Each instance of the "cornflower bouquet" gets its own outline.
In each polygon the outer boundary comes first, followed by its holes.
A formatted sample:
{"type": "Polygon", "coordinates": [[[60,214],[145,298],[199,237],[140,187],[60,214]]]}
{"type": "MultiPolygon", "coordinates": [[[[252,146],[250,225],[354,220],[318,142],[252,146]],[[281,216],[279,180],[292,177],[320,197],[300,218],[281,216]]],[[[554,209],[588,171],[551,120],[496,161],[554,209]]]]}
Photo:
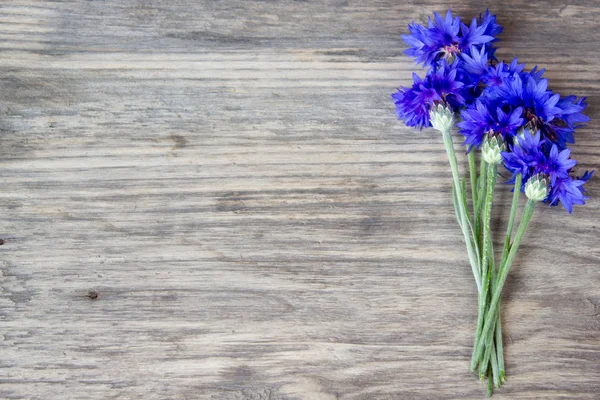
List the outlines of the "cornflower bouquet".
{"type": "Polygon", "coordinates": [[[419,129],[431,127],[440,132],[449,160],[452,177],[452,196],[458,224],[461,229],[478,292],[478,316],[470,369],[478,372],[481,379],[488,378],[488,395],[505,381],[501,320],[499,310],[501,293],[520,243],[531,220],[537,203],[543,202],[551,206],[561,205],[571,214],[574,205],[582,205],[586,199],[583,186],[594,173],[586,171],[580,178],[572,173],[576,163],[567,144],[574,143],[574,131],[590,119],[582,113],[587,106],[584,98],[563,96],[548,89],[548,80],[543,77],[545,70],[535,67],[529,71],[515,58],[510,62],[498,61],[495,56],[497,37],[503,29],[489,10],[467,25],[448,10],[445,18],[435,12],[426,27],[413,22],[407,27],[411,33],[402,37],[409,46],[405,53],[427,69],[423,78],[413,72],[413,86],[401,88],[392,95],[398,117],[407,125],[419,129]],[[490,225],[490,218],[499,167],[502,163],[510,174],[509,184],[513,185],[513,196],[500,261],[495,262],[490,225]],[[468,163],[468,176],[460,176],[451,132],[456,126],[464,137],[468,163]],[[522,191],[527,198],[515,236],[513,232],[522,191]]]}

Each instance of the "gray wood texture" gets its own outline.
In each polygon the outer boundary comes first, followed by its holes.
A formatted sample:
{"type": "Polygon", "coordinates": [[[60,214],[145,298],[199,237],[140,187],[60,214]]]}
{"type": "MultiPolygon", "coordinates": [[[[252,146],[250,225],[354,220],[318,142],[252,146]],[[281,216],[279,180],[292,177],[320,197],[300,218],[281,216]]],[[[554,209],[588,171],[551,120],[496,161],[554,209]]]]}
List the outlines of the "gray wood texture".
{"type": "MultiPolygon", "coordinates": [[[[405,55],[401,36],[408,23],[449,7],[442,1],[191,1],[173,0],[31,1],[0,2],[0,236],[5,242],[0,248],[0,399],[308,399],[483,399],[484,387],[468,370],[476,313],[476,291],[450,200],[450,176],[440,136],[432,131],[414,132],[395,119],[390,95],[398,85],[407,84],[415,67],[405,55]]],[[[506,287],[502,308],[508,380],[495,399],[600,399],[600,193],[596,177],[589,184],[590,203],[569,215],[563,209],[541,207],[536,213],[506,287]]],[[[578,132],[573,151],[583,170],[600,167],[598,132],[600,117],[600,3],[591,1],[508,1],[489,5],[505,27],[499,57],[547,67],[551,87],[562,94],[588,95],[591,124],[578,132]]],[[[505,186],[496,197],[495,230],[501,234],[500,213],[507,214],[511,197],[505,186]]],[[[476,16],[486,5],[471,1],[451,4],[462,17],[476,16]]]]}

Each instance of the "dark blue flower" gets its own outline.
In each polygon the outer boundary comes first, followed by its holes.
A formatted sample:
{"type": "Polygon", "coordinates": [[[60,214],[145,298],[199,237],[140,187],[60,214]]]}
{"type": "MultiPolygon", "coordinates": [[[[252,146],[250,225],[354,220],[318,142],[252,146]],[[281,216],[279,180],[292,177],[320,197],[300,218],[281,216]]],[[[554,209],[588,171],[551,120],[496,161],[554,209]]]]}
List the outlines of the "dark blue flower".
{"type": "Polygon", "coordinates": [[[576,100],[576,96],[569,96],[561,99],[559,94],[548,90],[548,80],[541,77],[544,71],[534,68],[531,72],[514,74],[508,79],[504,79],[502,84],[494,89],[494,95],[500,98],[508,105],[515,107],[522,107],[524,111],[523,116],[526,120],[526,126],[532,130],[540,130],[543,138],[558,145],[561,150],[567,147],[567,143],[574,143],[573,134],[575,129],[590,119],[581,113],[587,106],[584,99],[576,100]]]}
{"type": "Polygon", "coordinates": [[[539,132],[532,136],[527,129],[511,147],[512,151],[502,153],[505,167],[514,174],[510,182],[514,182],[516,175],[520,173],[523,177],[523,189],[528,179],[539,174],[547,177],[550,185],[549,196],[544,200],[551,205],[557,205],[559,201],[570,213],[574,204],[584,204],[584,191],[583,184],[591,178],[593,172],[586,172],[582,178],[571,178],[570,172],[577,162],[570,158],[571,149],[558,150],[557,144],[552,144],[549,149],[539,132]]]}
{"type": "Polygon", "coordinates": [[[404,53],[415,58],[418,64],[431,65],[436,60],[441,57],[442,52],[446,55],[452,54],[458,52],[460,25],[460,17],[453,18],[451,11],[449,9],[444,20],[439,14],[434,12],[434,18],[435,22],[428,16],[428,28],[413,22],[408,26],[410,34],[402,36],[403,40],[410,46],[404,53]]]}
{"type": "Polygon", "coordinates": [[[569,213],[571,213],[574,205],[581,205],[585,204],[585,199],[587,198],[584,194],[585,190],[583,186],[592,176],[593,172],[586,172],[583,178],[578,178],[574,179],[570,177],[563,179],[558,179],[555,184],[551,186],[550,193],[546,202],[552,205],[557,205],[559,201],[569,213]]]}
{"type": "Polygon", "coordinates": [[[525,76],[526,80],[523,80],[519,74],[515,74],[512,80],[505,80],[501,86],[497,90],[497,94],[508,104],[515,107],[523,107],[526,113],[525,117],[533,124],[530,128],[536,128],[539,123],[550,121],[561,111],[556,105],[560,97],[559,95],[553,95],[547,89],[548,84],[547,79],[543,79],[538,82],[532,76],[525,76]]]}
{"type": "Polygon", "coordinates": [[[469,26],[461,23],[459,17],[454,17],[449,9],[445,18],[434,12],[434,19],[428,18],[428,27],[412,22],[408,27],[410,34],[401,36],[410,47],[404,51],[409,56],[415,58],[416,62],[425,66],[437,66],[438,62],[443,59],[451,63],[463,52],[468,52],[471,46],[484,46],[494,40],[493,34],[501,33],[501,28],[496,22],[495,16],[491,16],[488,11],[479,23],[474,18],[469,26]]]}
{"type": "Polygon", "coordinates": [[[430,126],[429,111],[433,105],[441,103],[447,105],[455,111],[466,103],[463,94],[465,90],[464,83],[457,79],[459,71],[459,62],[449,65],[444,61],[438,70],[430,69],[423,80],[417,74],[413,73],[413,84],[411,88],[401,87],[392,97],[396,106],[396,113],[400,119],[404,120],[406,125],[421,129],[430,126]]]}
{"type": "Polygon", "coordinates": [[[462,67],[469,75],[473,85],[483,86],[481,91],[486,97],[493,98],[501,97],[495,90],[503,85],[514,80],[514,76],[521,73],[524,69],[524,64],[519,64],[516,58],[509,64],[502,62],[492,66],[489,53],[483,46],[479,49],[473,45],[469,52],[461,53],[462,67]]]}
{"type": "Polygon", "coordinates": [[[465,140],[464,145],[468,145],[470,150],[473,146],[479,148],[485,136],[499,135],[506,141],[511,142],[513,137],[524,123],[522,116],[524,110],[520,107],[506,112],[500,107],[500,103],[483,98],[475,101],[475,104],[461,111],[462,122],[456,124],[462,130],[459,132],[465,136],[465,140]]]}
{"type": "Polygon", "coordinates": [[[510,148],[511,151],[502,153],[504,160],[504,166],[514,174],[510,182],[514,182],[514,177],[520,173],[523,177],[523,184],[530,176],[535,175],[535,167],[541,162],[543,162],[544,156],[542,145],[543,145],[539,131],[533,135],[529,131],[525,131],[523,135],[517,136],[517,140],[510,148]]]}
{"type": "Polygon", "coordinates": [[[539,172],[549,176],[551,185],[555,184],[557,179],[566,179],[569,175],[569,171],[575,166],[577,162],[570,158],[571,149],[565,149],[559,152],[556,144],[553,144],[545,160],[539,165],[537,169],[539,172]]]}

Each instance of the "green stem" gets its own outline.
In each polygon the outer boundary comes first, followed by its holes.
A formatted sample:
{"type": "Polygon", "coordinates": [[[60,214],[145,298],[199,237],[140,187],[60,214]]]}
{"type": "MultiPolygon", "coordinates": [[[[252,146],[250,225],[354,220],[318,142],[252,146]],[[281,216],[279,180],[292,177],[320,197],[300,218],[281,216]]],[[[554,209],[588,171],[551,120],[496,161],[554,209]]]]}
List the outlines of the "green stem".
{"type": "MultiPolygon", "coordinates": [[[[482,230],[482,223],[481,219],[482,215],[481,209],[482,209],[485,198],[484,194],[486,190],[486,179],[487,165],[482,156],[480,167],[480,175],[478,179],[478,186],[477,203],[474,207],[475,221],[476,229],[476,236],[478,239],[478,244],[479,248],[483,248],[483,243],[479,241],[483,239],[482,230]]],[[[485,268],[482,263],[481,268],[480,275],[483,276],[485,268]]]]}
{"type": "Polygon", "coordinates": [[[460,228],[463,229],[462,225],[462,221],[458,211],[459,209],[458,202],[459,200],[457,196],[458,196],[454,187],[454,185],[452,185],[452,190],[453,202],[455,213],[456,218],[460,228]]]}
{"type": "Polygon", "coordinates": [[[479,174],[477,184],[477,203],[474,207],[478,213],[481,211],[481,206],[484,199],[484,195],[486,178],[486,168],[487,164],[481,156],[481,159],[479,169],[479,174]]]}
{"type": "MultiPolygon", "coordinates": [[[[490,343],[486,343],[485,350],[483,354],[483,358],[480,361],[480,373],[479,371],[480,376],[484,375],[486,369],[489,364],[490,366],[490,360],[492,361],[492,372],[494,369],[497,376],[498,371],[497,360],[498,359],[494,360],[493,356],[495,352],[495,348],[493,345],[493,339],[490,343]],[[496,364],[495,367],[493,364],[496,364]]],[[[486,292],[486,302],[487,300],[486,306],[491,303],[491,293],[488,289],[486,292]]],[[[491,269],[489,272],[488,278],[493,272],[493,265],[491,261],[490,264],[491,269]]]]}
{"type": "MultiPolygon", "coordinates": [[[[477,347],[481,339],[481,334],[483,327],[483,317],[484,317],[493,267],[493,262],[489,262],[491,250],[491,231],[490,227],[491,209],[492,205],[496,180],[497,169],[496,165],[487,164],[487,179],[485,204],[483,214],[483,244],[481,264],[483,284],[483,288],[479,298],[479,309],[478,323],[475,336],[475,342],[472,355],[471,364],[471,371],[474,371],[479,361],[475,356],[477,347]]],[[[481,374],[485,374],[485,368],[487,368],[487,363],[481,365],[481,374]]]]}
{"type": "Polygon", "coordinates": [[[497,312],[496,326],[495,330],[496,350],[499,369],[499,380],[501,384],[505,382],[505,370],[503,352],[503,344],[501,323],[501,319],[499,309],[497,312]]]}
{"type": "Polygon", "coordinates": [[[519,173],[516,177],[514,186],[513,197],[508,223],[507,232],[506,236],[503,250],[502,259],[505,259],[509,251],[512,233],[513,228],[517,210],[522,181],[522,174],[519,173]]]}
{"type": "MultiPolygon", "coordinates": [[[[496,354],[496,351],[494,343],[492,341],[491,356],[491,363],[492,369],[494,386],[499,387],[500,385],[500,381],[499,366],[496,354]]],[[[488,379],[491,379],[492,377],[488,376],[488,379]]]]}
{"type": "MultiPolygon", "coordinates": [[[[488,397],[491,397],[493,393],[493,383],[492,379],[488,379],[488,383],[487,394],[488,397]]],[[[488,370],[488,376],[490,376],[492,375],[491,366],[490,366],[488,370]]]]}
{"type": "MultiPolygon", "coordinates": [[[[509,217],[506,236],[502,256],[502,260],[505,260],[510,249],[511,238],[518,205],[522,181],[522,175],[518,174],[515,179],[512,204],[509,217]]],[[[505,370],[503,352],[503,345],[500,310],[500,301],[498,301],[495,335],[496,349],[498,362],[500,383],[505,383],[505,370]]],[[[491,289],[493,293],[497,284],[497,275],[495,270],[494,272],[491,289]]]]}
{"type": "Polygon", "coordinates": [[[531,220],[535,208],[536,202],[532,200],[528,200],[524,210],[522,218],[513,243],[507,256],[500,266],[498,279],[486,317],[484,327],[481,336],[482,340],[479,341],[476,352],[476,359],[480,358],[486,345],[493,341],[493,328],[496,323],[496,317],[502,290],[518,249],[521,240],[531,220]]]}
{"type": "Polygon", "coordinates": [[[476,357],[476,350],[480,339],[484,321],[485,312],[486,308],[485,309],[486,301],[482,297],[482,291],[479,296],[478,307],[478,315],[477,324],[474,342],[472,354],[471,365],[471,372],[473,372],[477,364],[478,360],[476,357]]]}
{"type": "Polygon", "coordinates": [[[472,206],[474,211],[477,201],[477,176],[475,160],[475,152],[473,147],[468,153],[468,161],[469,167],[470,181],[472,200],[472,206]]]}
{"type": "Polygon", "coordinates": [[[486,275],[486,281],[484,284],[484,295],[487,296],[487,291],[489,288],[493,263],[488,263],[492,244],[491,239],[490,219],[496,180],[497,169],[496,165],[487,164],[487,176],[486,197],[483,218],[483,240],[482,263],[482,268],[484,269],[488,268],[486,275]]]}
{"type": "MultiPolygon", "coordinates": [[[[493,339],[488,343],[486,345],[484,356],[480,364],[480,377],[484,376],[487,366],[491,364],[493,374],[494,386],[499,387],[500,385],[500,371],[499,362],[497,354],[497,349],[493,339]]],[[[491,283],[491,291],[492,292],[488,292],[487,300],[491,303],[491,293],[493,293],[496,283],[496,274],[493,265],[491,267],[492,280],[491,283]]],[[[498,323],[500,316],[499,312],[497,312],[496,317],[496,324],[495,328],[498,328],[498,323]]],[[[490,259],[492,265],[494,261],[490,259]]],[[[488,379],[493,378],[488,375],[488,379]]],[[[493,255],[489,256],[493,258],[493,255]]]]}
{"type": "Polygon", "coordinates": [[[486,366],[490,365],[490,361],[493,351],[493,337],[490,342],[486,342],[485,344],[485,348],[484,350],[482,359],[480,361],[480,372],[479,370],[480,377],[485,374],[486,366]]]}
{"type": "MultiPolygon", "coordinates": [[[[504,383],[505,379],[504,359],[503,354],[502,328],[501,326],[500,303],[499,300],[498,305],[496,323],[495,331],[496,349],[498,363],[499,373],[499,378],[500,384],[504,383]]],[[[493,270],[491,285],[491,292],[493,293],[497,285],[497,271],[494,267],[493,270]]]]}
{"type": "Polygon", "coordinates": [[[478,181],[477,185],[478,189],[478,199],[482,198],[483,197],[483,193],[486,176],[484,172],[485,171],[485,167],[487,164],[483,158],[482,156],[480,159],[480,167],[479,165],[480,174],[478,177],[478,181]]]}
{"type": "MultiPolygon", "coordinates": [[[[472,240],[469,231],[469,226],[467,220],[467,214],[464,203],[465,202],[458,200],[458,213],[462,222],[460,225],[464,237],[470,262],[477,286],[478,292],[481,292],[481,278],[479,272],[479,260],[476,255],[472,240]]],[[[453,146],[453,142],[449,129],[441,132],[446,150],[451,169],[454,187],[458,197],[462,193],[456,157],[453,146]]]]}

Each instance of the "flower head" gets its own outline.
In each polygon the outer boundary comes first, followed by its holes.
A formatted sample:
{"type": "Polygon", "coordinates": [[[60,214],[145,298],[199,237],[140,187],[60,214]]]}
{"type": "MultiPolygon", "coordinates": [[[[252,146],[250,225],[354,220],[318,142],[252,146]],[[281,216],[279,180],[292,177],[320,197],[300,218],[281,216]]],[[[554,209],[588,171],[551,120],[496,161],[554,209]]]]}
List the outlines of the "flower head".
{"type": "MultiPolygon", "coordinates": [[[[521,135],[517,136],[517,140],[511,148],[511,152],[502,153],[504,160],[505,167],[513,173],[512,182],[517,174],[522,174],[524,182],[528,182],[535,176],[543,178],[550,189],[547,195],[542,199],[552,205],[557,205],[559,201],[570,213],[574,204],[584,204],[583,184],[592,177],[592,172],[586,172],[583,177],[575,179],[569,175],[577,162],[570,158],[570,149],[559,150],[556,144],[547,145],[547,141],[542,139],[539,130],[535,135],[531,135],[527,129],[521,135]]],[[[527,191],[527,185],[523,188],[527,191]]]]}
{"type": "Polygon", "coordinates": [[[541,172],[549,176],[551,185],[555,185],[557,179],[564,179],[568,178],[570,170],[577,164],[576,160],[570,158],[571,149],[565,149],[559,152],[556,144],[553,144],[549,152],[543,161],[539,164],[537,169],[541,172]]]}
{"type": "Polygon", "coordinates": [[[449,9],[444,19],[439,13],[434,13],[434,19],[429,18],[427,27],[413,22],[407,26],[411,34],[402,36],[403,40],[410,46],[404,53],[416,59],[417,63],[426,66],[435,66],[440,60],[445,60],[449,63],[453,63],[461,53],[468,51],[473,46],[483,46],[493,41],[495,35],[499,34],[502,29],[496,22],[496,18],[487,12],[479,21],[474,18],[469,26],[461,22],[459,17],[454,17],[449,9]]]}
{"type": "Polygon", "coordinates": [[[430,126],[430,110],[436,104],[442,104],[446,105],[455,111],[465,103],[464,92],[464,84],[457,79],[458,69],[458,63],[449,65],[444,61],[441,66],[436,70],[431,69],[427,74],[423,80],[417,74],[413,73],[413,84],[411,88],[401,87],[392,97],[396,106],[396,113],[400,119],[403,119],[408,126],[412,126],[420,129],[430,126]]]}
{"type": "Polygon", "coordinates": [[[531,132],[525,129],[517,138],[517,140],[514,145],[510,147],[511,152],[504,152],[502,155],[504,159],[504,163],[506,168],[513,173],[513,179],[510,181],[514,181],[514,177],[519,173],[523,175],[523,181],[526,181],[529,176],[533,175],[533,168],[539,164],[544,157],[542,146],[543,143],[540,138],[540,133],[531,134],[531,132]]]}
{"type": "Polygon", "coordinates": [[[463,121],[457,124],[465,138],[464,144],[470,147],[480,147],[482,141],[486,135],[500,135],[503,139],[512,138],[524,122],[522,115],[523,111],[521,106],[507,112],[503,110],[500,103],[484,97],[483,99],[475,101],[475,104],[461,111],[461,116],[463,121]]]}
{"type": "Polygon", "coordinates": [[[460,27],[460,17],[452,17],[452,13],[449,9],[444,20],[438,13],[434,13],[434,20],[428,19],[428,29],[422,25],[412,22],[408,27],[410,34],[402,36],[403,40],[410,46],[404,53],[415,58],[418,64],[431,65],[443,55],[446,56],[454,54],[458,52],[458,47],[460,27]]]}
{"type": "Polygon", "coordinates": [[[576,96],[569,96],[561,99],[559,94],[548,90],[548,80],[540,77],[544,70],[537,71],[536,67],[530,73],[513,74],[511,79],[504,79],[502,84],[495,89],[495,96],[508,106],[515,108],[520,106],[523,110],[523,117],[526,121],[526,126],[533,130],[540,130],[543,138],[558,145],[560,149],[566,148],[567,143],[574,143],[573,131],[581,124],[590,120],[581,113],[586,106],[584,99],[576,100],[576,96]]]}
{"type": "Polygon", "coordinates": [[[555,184],[551,188],[551,190],[547,200],[550,205],[557,205],[559,201],[569,213],[571,213],[574,205],[581,205],[585,204],[585,200],[587,197],[583,194],[586,190],[582,186],[591,178],[593,171],[590,172],[586,171],[583,177],[574,179],[570,177],[557,180],[555,184]]]}

